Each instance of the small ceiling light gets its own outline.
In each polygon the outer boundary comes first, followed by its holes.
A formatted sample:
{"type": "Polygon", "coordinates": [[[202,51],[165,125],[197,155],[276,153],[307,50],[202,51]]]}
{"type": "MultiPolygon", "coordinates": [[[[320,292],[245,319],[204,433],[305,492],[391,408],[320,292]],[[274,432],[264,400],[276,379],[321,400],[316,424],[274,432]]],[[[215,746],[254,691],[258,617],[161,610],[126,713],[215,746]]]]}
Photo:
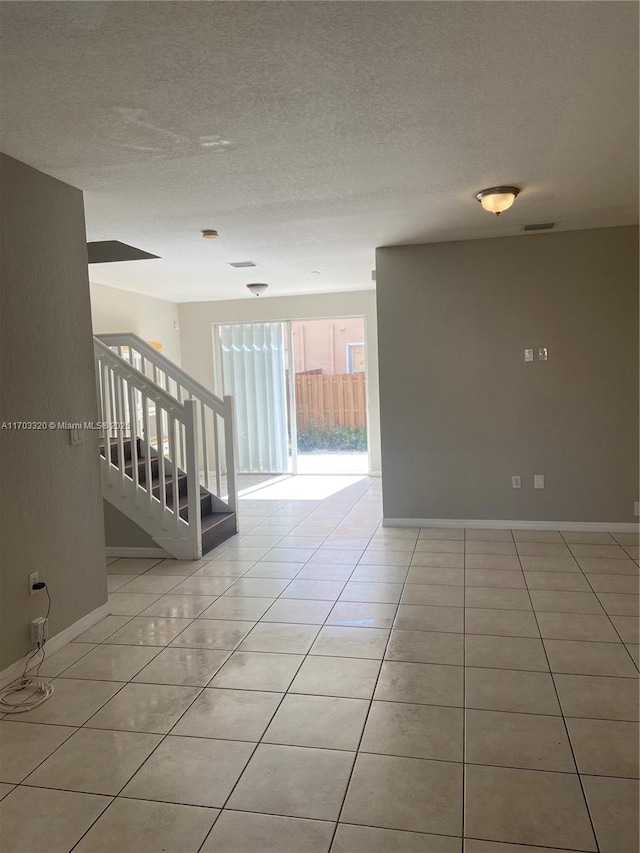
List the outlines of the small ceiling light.
{"type": "Polygon", "coordinates": [[[320,271],[318,270],[312,270],[310,274],[315,275],[320,275],[320,271]]]}
{"type": "Polygon", "coordinates": [[[250,283],[246,285],[250,292],[256,296],[260,296],[268,287],[268,283],[250,283]]]}
{"type": "Polygon", "coordinates": [[[205,229],[201,231],[201,233],[203,238],[208,239],[214,239],[219,236],[218,231],[213,229],[205,229]]]}
{"type": "Polygon", "coordinates": [[[502,186],[485,189],[479,192],[475,196],[485,210],[493,213],[497,216],[512,206],[520,191],[519,188],[511,186],[502,186]]]}

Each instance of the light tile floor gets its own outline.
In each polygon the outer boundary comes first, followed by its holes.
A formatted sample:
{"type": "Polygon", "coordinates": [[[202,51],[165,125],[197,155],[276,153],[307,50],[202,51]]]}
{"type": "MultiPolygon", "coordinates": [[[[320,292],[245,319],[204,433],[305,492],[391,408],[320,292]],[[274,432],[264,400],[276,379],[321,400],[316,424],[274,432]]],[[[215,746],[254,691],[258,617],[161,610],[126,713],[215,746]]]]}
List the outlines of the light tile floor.
{"type": "Polygon", "coordinates": [[[0,719],[0,829],[4,853],[81,851],[85,853],[458,853],[637,852],[638,774],[638,535],[629,534],[381,528],[380,482],[366,477],[323,501],[263,499],[259,490],[242,500],[242,532],[199,562],[117,559],[108,566],[112,615],[47,660],[41,669],[56,685],[52,699],[31,713],[0,719]]]}

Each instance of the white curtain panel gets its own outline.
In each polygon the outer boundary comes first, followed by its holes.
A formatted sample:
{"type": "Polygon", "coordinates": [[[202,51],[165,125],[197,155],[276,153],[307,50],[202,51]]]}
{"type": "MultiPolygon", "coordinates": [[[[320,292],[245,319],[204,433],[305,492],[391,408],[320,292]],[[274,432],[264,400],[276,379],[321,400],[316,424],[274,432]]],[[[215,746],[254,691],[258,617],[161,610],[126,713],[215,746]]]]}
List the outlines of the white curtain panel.
{"type": "Polygon", "coordinates": [[[286,473],[288,469],[288,435],[287,424],[285,330],[283,322],[270,323],[238,324],[220,326],[224,393],[235,396],[238,441],[238,468],[240,473],[286,473]]]}

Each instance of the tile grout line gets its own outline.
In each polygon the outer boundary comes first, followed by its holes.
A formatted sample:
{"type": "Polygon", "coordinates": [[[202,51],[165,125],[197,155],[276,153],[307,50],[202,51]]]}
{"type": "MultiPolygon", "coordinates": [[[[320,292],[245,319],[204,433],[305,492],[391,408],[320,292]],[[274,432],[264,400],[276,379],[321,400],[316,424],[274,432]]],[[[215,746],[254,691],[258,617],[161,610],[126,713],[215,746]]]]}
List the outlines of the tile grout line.
{"type": "MultiPolygon", "coordinates": [[[[262,734],[251,753],[248,760],[244,766],[236,781],[230,791],[223,805],[206,835],[202,843],[198,849],[199,852],[206,842],[217,822],[219,818],[223,813],[234,792],[244,775],[251,761],[255,755],[258,749],[258,747],[264,743],[264,737],[275,717],[278,711],[284,703],[286,696],[291,695],[289,692],[290,688],[305,662],[310,655],[310,651],[320,632],[324,624],[319,626],[314,638],[306,653],[303,654],[302,659],[291,679],[287,688],[283,693],[279,702],[278,703],[267,724],[264,728],[262,734]]],[[[342,588],[343,589],[348,581],[345,581],[342,588]]],[[[281,594],[276,599],[276,601],[280,600],[281,594]]],[[[349,576],[355,571],[355,567],[349,576]]],[[[337,525],[332,529],[334,530],[339,525],[337,525]]],[[[274,625],[279,623],[270,623],[274,625]]],[[[295,696],[300,694],[291,694],[295,696]]],[[[355,756],[354,758],[354,765],[355,763],[355,756]]],[[[336,829],[337,827],[337,821],[336,823],[336,829]]],[[[307,563],[302,566],[304,567],[307,563]]]]}
{"type": "Polygon", "coordinates": [[[578,558],[571,552],[572,556],[580,571],[596,598],[614,631],[619,638],[627,654],[631,659],[636,669],[640,669],[639,668],[624,641],[610,615],[602,603],[598,594],[594,588],[589,577],[580,564],[578,558]]]}
{"type": "MultiPolygon", "coordinates": [[[[63,723],[39,723],[26,722],[31,725],[74,728],[78,730],[84,728],[93,731],[112,731],[147,734],[163,734],[158,732],[150,732],[140,729],[105,729],[88,725],[90,720],[80,726],[73,726],[63,723]]],[[[540,716],[558,719],[562,714],[536,713],[525,711],[490,709],[482,707],[469,706],[467,710],[488,711],[499,714],[509,714],[521,716],[540,716]]],[[[598,717],[569,715],[568,719],[600,720],[606,722],[639,722],[628,718],[596,716],[598,717]]],[[[202,687],[191,685],[186,685],[195,689],[206,690],[219,690],[232,691],[240,693],[247,693],[254,692],[252,688],[212,687],[202,687]]],[[[337,699],[346,698],[360,699],[363,697],[347,697],[330,694],[319,694],[299,692],[295,691],[291,695],[314,697],[318,696],[337,699]]],[[[459,710],[462,706],[414,701],[410,703],[422,706],[440,708],[449,708],[453,710],[459,710]]],[[[493,672],[531,672],[541,674],[550,674],[540,670],[511,670],[482,667],[468,667],[472,669],[486,669],[493,672]]],[[[407,704],[404,700],[378,699],[376,701],[391,705],[398,704],[407,704]]],[[[183,685],[172,685],[149,682],[133,682],[137,684],[152,686],[185,686],[183,685]]],[[[24,724],[24,721],[9,719],[5,717],[2,721],[6,723],[24,724]]],[[[567,674],[573,677],[594,677],[598,678],[611,676],[584,676],[573,673],[567,674]]],[[[268,690],[261,690],[257,692],[272,693],[278,696],[282,691],[268,690]]],[[[201,735],[171,735],[183,737],[208,737],[201,735]]],[[[208,738],[210,739],[233,740],[244,740],[241,738],[208,738]]],[[[365,658],[359,658],[355,660],[366,660],[375,662],[379,659],[365,658]]],[[[436,666],[457,666],[452,664],[425,664],[436,666]]],[[[625,677],[627,681],[638,681],[632,677],[625,677]]],[[[588,773],[587,775],[609,775],[588,773]]],[[[416,663],[414,660],[405,663],[416,663]]],[[[563,676],[567,673],[556,673],[563,676]]],[[[125,686],[130,682],[126,682],[121,686],[125,686]]],[[[314,747],[320,749],[328,747],[314,747]]],[[[21,783],[6,783],[10,784],[23,784],[21,783]]],[[[113,698],[118,694],[113,694],[113,698]]],[[[225,661],[220,667],[224,666],[225,661]]],[[[529,768],[535,770],[537,768],[529,768]]],[[[335,747],[328,748],[335,749],[335,747]]]]}
{"type": "Polygon", "coordinates": [[[540,631],[541,643],[547,663],[557,702],[560,709],[561,715],[566,737],[568,742],[576,772],[576,777],[579,785],[590,826],[596,847],[596,851],[600,851],[600,847],[591,812],[579,769],[573,743],[570,734],[566,719],[564,709],[560,697],[551,665],[538,620],[537,614],[533,606],[533,600],[531,597],[531,592],[525,578],[528,593],[531,603],[538,630],[540,631]]]}
{"type": "MultiPolygon", "coordinates": [[[[362,728],[354,754],[354,758],[344,791],[340,807],[337,812],[337,816],[336,823],[329,847],[329,853],[334,846],[335,840],[342,816],[358,758],[361,753],[361,746],[373,705],[375,695],[379,681],[393,629],[406,583],[406,578],[398,600],[398,601],[383,651],[380,659],[380,663],[362,728]]],[[[412,553],[412,557],[415,552],[418,537],[416,535],[416,540],[412,553]]],[[[376,532],[382,527],[382,523],[376,528],[376,532]]]]}
{"type": "MultiPolygon", "coordinates": [[[[121,687],[100,706],[95,712],[90,715],[88,719],[77,728],[72,734],[49,755],[28,774],[26,778],[39,767],[47,760],[58,751],[62,745],[67,743],[76,733],[78,731],[85,728],[86,724],[98,713],[116,696],[129,684],[131,683],[131,678],[129,680],[121,684],[121,687]]],[[[113,795],[99,795],[102,796],[112,797],[111,802],[107,803],[104,809],[101,811],[77,840],[69,849],[69,853],[76,847],[89,831],[106,812],[116,800],[118,794],[113,795]]],[[[143,765],[150,756],[147,756],[147,758],[134,772],[131,776],[125,783],[120,790],[125,787],[133,776],[143,765]]],[[[163,741],[164,737],[163,736],[152,752],[153,753],[163,741]]],[[[147,665],[145,664],[133,677],[147,665]]],[[[91,727],[87,726],[86,730],[91,731],[91,727]]],[[[163,650],[160,647],[158,654],[163,650]]],[[[19,784],[24,785],[24,781],[19,784]]],[[[158,656],[156,654],[153,659],[158,656]]],[[[62,789],[54,789],[58,791],[62,789]]],[[[26,787],[31,787],[27,785],[26,787]]]]}
{"type": "MultiPolygon", "coordinates": [[[[202,843],[198,849],[199,851],[203,847],[216,824],[218,820],[223,813],[226,808],[226,806],[233,794],[236,788],[243,776],[249,764],[253,757],[256,753],[261,743],[263,743],[263,738],[281,706],[282,706],[287,695],[289,695],[289,689],[307,658],[310,650],[312,646],[315,641],[315,637],[310,646],[308,651],[302,656],[302,660],[299,665],[289,683],[289,685],[282,695],[280,700],[277,705],[262,733],[261,737],[255,745],[255,747],[252,751],[250,756],[243,768],[236,781],[230,791],[223,805],[215,819],[212,825],[206,834],[204,839],[202,843]]],[[[273,604],[275,604],[279,599],[280,601],[281,594],[277,596],[273,604]]],[[[320,631],[322,626],[320,626],[317,631],[315,636],[316,638],[320,631]]],[[[302,571],[304,567],[307,563],[305,562],[302,568],[298,571],[302,571]]],[[[212,682],[214,675],[211,680],[207,683],[211,683],[212,682]]],[[[293,578],[297,577],[298,572],[293,578]]],[[[259,624],[260,619],[256,624],[259,624]]],[[[247,637],[252,632],[250,631],[247,637]]],[[[242,643],[245,640],[243,639],[242,643]]],[[[273,624],[275,623],[270,623],[273,624]]],[[[255,629],[255,624],[254,627],[255,629]]]]}
{"type": "Polygon", "coordinates": [[[467,592],[467,532],[465,527],[463,535],[463,619],[462,646],[463,661],[462,696],[462,747],[463,751],[462,758],[462,796],[461,833],[462,839],[461,848],[462,852],[465,846],[466,814],[467,784],[466,762],[467,744],[467,706],[466,685],[467,681],[466,648],[467,644],[466,621],[467,604],[466,600],[467,592]]]}
{"type": "MultiPolygon", "coordinates": [[[[206,688],[206,686],[201,688],[196,695],[193,700],[171,727],[168,732],[163,735],[158,743],[152,752],[142,763],[131,776],[124,784],[118,793],[99,815],[97,817],[73,846],[71,850],[75,849],[82,840],[90,830],[110,807],[116,800],[124,789],[134,777],[144,766],[151,757],[157,750],[160,746],[164,742],[171,732],[180,721],[182,718],[197,700],[201,696],[203,692],[206,688]]],[[[222,809],[220,809],[213,822],[212,825],[207,832],[204,838],[202,843],[198,849],[199,850],[203,846],[211,831],[213,827],[222,813],[222,809]]],[[[240,775],[236,781],[236,786],[244,772],[249,762],[257,750],[258,744],[256,744],[245,764],[242,771],[240,775]]],[[[284,694],[281,701],[274,712],[274,716],[282,702],[284,698],[284,694]]],[[[181,632],[172,639],[176,639],[182,632],[181,632]]],[[[164,648],[168,647],[170,643],[167,643],[164,648]]],[[[130,680],[126,683],[131,683],[131,678],[130,680]]],[[[90,718],[85,722],[90,722],[90,718]]],[[[117,691],[115,695],[121,691],[117,691]]],[[[220,668],[224,665],[224,661],[223,663],[220,668]]],[[[185,629],[186,631],[186,627],[190,627],[186,625],[185,629]]],[[[230,798],[232,792],[229,795],[230,798]]],[[[215,673],[213,677],[211,678],[215,677],[215,673]]],[[[157,653],[160,654],[160,651],[157,653]]],[[[153,659],[155,659],[156,655],[153,659]]],[[[136,675],[138,674],[140,673],[136,673],[136,675]]],[[[127,624],[129,623],[124,623],[127,624]]],[[[114,697],[109,697],[112,698],[114,697]]],[[[273,720],[273,715],[272,718],[273,720]]],[[[234,787],[235,789],[235,784],[234,787]]],[[[156,801],[151,801],[154,802],[156,801]]],[[[226,800],[225,803],[226,805],[226,800]]]]}
{"type": "MultiPolygon", "coordinates": [[[[204,691],[208,686],[211,680],[215,677],[215,673],[205,687],[201,687],[198,685],[199,689],[200,688],[196,696],[193,701],[188,708],[183,711],[178,720],[173,724],[172,728],[168,732],[161,736],[161,740],[150,754],[140,766],[137,770],[133,773],[131,778],[136,775],[146,762],[160,745],[171,733],[180,720],[187,712],[193,703],[193,702],[197,701],[198,697],[201,696],[204,691]]],[[[176,637],[169,641],[165,646],[159,647],[157,652],[149,662],[145,663],[139,671],[135,675],[128,679],[128,681],[122,684],[121,688],[111,697],[103,704],[105,704],[109,702],[111,698],[114,698],[126,684],[131,683],[139,683],[137,682],[133,682],[133,678],[134,678],[160,654],[164,650],[171,647],[171,643],[189,626],[185,626],[176,636],[176,637]]],[[[263,742],[264,733],[265,733],[274,717],[287,695],[290,695],[290,689],[293,682],[296,676],[294,674],[294,678],[290,681],[289,686],[286,691],[282,695],[282,697],[280,702],[271,717],[269,722],[266,727],[260,740],[256,746],[256,750],[258,745],[263,742]]],[[[371,541],[375,536],[376,532],[380,529],[380,524],[376,529],[369,538],[369,544],[365,548],[361,554],[361,558],[358,561],[355,568],[352,569],[348,579],[343,583],[341,593],[343,592],[346,586],[350,581],[352,576],[356,569],[361,563],[360,562],[363,553],[370,547],[371,541]]],[[[381,660],[380,661],[380,666],[378,670],[378,675],[376,679],[376,687],[378,683],[380,678],[380,673],[385,660],[386,652],[390,641],[391,633],[394,629],[393,624],[389,632],[385,646],[385,651],[381,660]]],[[[100,645],[110,645],[125,646],[129,644],[111,644],[104,642],[122,627],[130,622],[132,618],[136,618],[136,615],[128,619],[123,625],[116,629],[105,637],[101,642],[95,644],[95,647],[98,647],[100,645]]],[[[251,571],[254,567],[256,565],[263,560],[267,562],[266,557],[269,553],[267,551],[267,555],[265,555],[257,561],[250,566],[248,570],[247,568],[244,573],[240,576],[234,579],[234,581],[228,589],[241,577],[244,577],[248,571],[251,571]]],[[[353,774],[353,769],[354,769],[358,754],[361,754],[360,745],[364,735],[364,731],[366,727],[366,718],[365,723],[362,730],[358,747],[357,746],[354,760],[354,764],[352,767],[352,771],[351,775],[353,774]]],[[[466,639],[467,635],[465,630],[466,626],[466,621],[463,621],[463,667],[467,668],[466,667],[466,656],[465,654],[466,650],[464,647],[464,643],[466,643],[466,639]]],[[[59,675],[54,677],[64,677],[64,672],[82,659],[94,649],[89,650],[89,652],[85,652],[77,661],[75,661],[67,667],[61,671],[59,675]]],[[[97,712],[96,710],[89,718],[86,722],[82,724],[82,726],[76,728],[76,731],[85,726],[90,729],[91,727],[87,725],[90,721],[100,710],[99,708],[97,712]]],[[[351,510],[342,516],[340,520],[337,520],[333,530],[340,526],[340,525],[344,520],[350,514],[351,510]]],[[[225,661],[221,664],[216,671],[217,672],[219,671],[235,652],[239,650],[237,646],[236,649],[230,651],[229,655],[225,661]]],[[[310,646],[309,651],[303,655],[303,659],[300,665],[296,671],[296,675],[298,673],[300,668],[310,655],[310,651],[312,646],[310,646]]],[[[250,757],[247,761],[240,776],[236,782],[236,786],[240,778],[242,777],[251,758],[255,753],[255,748],[250,757]]],[[[407,578],[409,570],[408,568],[406,576],[402,584],[403,592],[404,592],[409,584],[407,582],[407,578]]],[[[327,617],[318,629],[318,631],[315,636],[317,637],[318,634],[326,624],[330,616],[327,617]]],[[[261,623],[263,618],[264,614],[260,618],[260,619],[255,622],[253,627],[250,630],[246,636],[248,636],[256,625],[261,623]]],[[[345,790],[345,795],[343,799],[343,806],[346,799],[351,778],[351,776],[350,777],[349,781],[345,790]]],[[[224,596],[227,590],[219,595],[214,597],[214,603],[224,596]]],[[[369,702],[369,713],[372,707],[374,699],[373,697],[375,693],[375,687],[374,692],[369,702]]],[[[527,590],[529,594],[529,599],[533,605],[532,598],[531,600],[531,595],[528,584],[526,582],[526,576],[525,578],[525,583],[527,590]]],[[[285,590],[297,575],[304,569],[300,569],[293,578],[288,579],[290,582],[285,586],[285,590]]],[[[272,607],[276,600],[280,600],[282,595],[286,591],[283,589],[282,593],[279,593],[272,605],[269,606],[272,607]]],[[[464,692],[464,685],[463,687],[463,706],[466,710],[466,696],[464,692]]],[[[199,618],[200,618],[202,614],[198,614],[200,615],[189,619],[191,624],[199,618]]],[[[158,597],[161,598],[165,595],[170,595],[172,590],[168,590],[162,594],[158,597]]],[[[537,613],[532,605],[532,611],[536,620],[536,624],[538,624],[537,619],[537,613]]],[[[565,724],[565,731],[566,729],[566,721],[564,715],[564,711],[563,713],[562,709],[560,704],[561,713],[563,720],[565,724]]],[[[98,820],[110,806],[110,803],[101,813],[96,820],[98,820]]],[[[332,609],[334,608],[340,599],[333,599],[333,604],[332,609]]],[[[116,796],[120,796],[121,792],[128,783],[128,780],[120,790],[120,791],[116,796]]],[[[375,583],[379,581],[376,581],[364,580],[362,583],[375,583]]],[[[74,732],[59,746],[61,746],[68,741],[71,736],[76,733],[74,732]]],[[[397,614],[400,603],[398,602],[395,606],[396,610],[396,614],[397,614]]],[[[416,546],[414,543],[414,548],[412,554],[412,558],[416,551],[416,546]]],[[[163,802],[165,801],[145,800],[148,802],[163,802]]],[[[466,570],[463,570],[463,573],[466,581],[466,570]]],[[[331,536],[333,534],[329,534],[329,535],[325,537],[324,541],[331,536]]],[[[601,603],[599,598],[596,593],[596,597],[600,604],[601,603]]],[[[364,602],[371,604],[375,604],[378,602],[364,602]]],[[[609,617],[609,621],[611,621],[609,614],[605,611],[606,615],[609,617]]],[[[141,644],[148,649],[150,647],[145,644],[141,644]]],[[[303,564],[303,568],[307,565],[309,561],[303,564]]],[[[559,697],[556,689],[556,694],[559,703],[559,697]]],[[[141,574],[145,574],[152,570],[149,569],[144,573],[141,574]]],[[[464,764],[465,756],[463,751],[463,762],[464,764]]],[[[282,623],[285,624],[300,624],[298,623],[282,623]]],[[[269,653],[267,652],[256,652],[257,654],[264,653],[269,653]]],[[[570,737],[569,742],[571,746],[573,753],[573,746],[572,748],[570,737]]],[[[581,567],[579,567],[581,572],[585,574],[581,567]]],[[[194,572],[188,577],[190,577],[198,570],[194,570],[194,572]]],[[[466,582],[463,587],[466,592],[466,582]]],[[[240,645],[246,638],[246,637],[240,641],[240,645]]],[[[189,648],[187,647],[172,647],[174,648],[189,648]]],[[[226,739],[220,739],[223,740],[234,740],[231,738],[226,739]]],[[[457,632],[443,632],[446,633],[450,633],[454,634],[457,632]]],[[[416,545],[419,540],[419,535],[416,541],[416,545]]],[[[291,694],[292,695],[305,695],[303,694],[291,694]]],[[[600,775],[598,774],[585,774],[588,775],[600,775]]],[[[625,777],[612,777],[615,778],[627,778],[625,777]]],[[[380,549],[382,554],[384,551],[384,549],[380,549]]],[[[282,599],[291,601],[294,599],[282,599]]],[[[141,611],[141,614],[136,614],[139,616],[145,611],[141,611]]],[[[206,806],[202,808],[214,808],[212,807],[206,807],[206,806]]],[[[589,584],[594,593],[593,587],[589,584]]],[[[302,624],[312,624],[310,623],[299,623],[302,624]]],[[[292,531],[291,533],[286,535],[293,535],[292,531]]],[[[50,754],[53,755],[56,751],[55,749],[53,753],[50,754]]],[[[29,772],[34,772],[35,768],[29,772]]],[[[523,572],[522,567],[519,571],[523,572]]],[[[53,789],[56,790],[65,790],[63,789],[53,789]]],[[[466,563],[466,554],[465,556],[465,565],[466,563]]],[[[495,589],[501,589],[499,586],[495,589]]],[[[464,739],[463,741],[463,750],[464,748],[464,739]]],[[[336,831],[338,824],[336,822],[336,831]]],[[[512,538],[514,533],[511,532],[512,538]]],[[[136,799],[144,799],[142,798],[133,798],[136,799]]],[[[493,669],[491,666],[487,668],[493,669]]],[[[357,505],[357,501],[354,505],[355,506],[357,505]]],[[[586,582],[589,582],[588,577],[586,582]]],[[[220,620],[223,621],[230,621],[228,620],[220,620]]],[[[575,755],[574,758],[574,765],[575,763],[575,755]]],[[[588,808],[587,804],[587,810],[589,814],[588,808]]],[[[221,809],[220,814],[223,813],[221,809]]],[[[463,813],[463,820],[464,818],[464,811],[463,813]]],[[[267,691],[270,692],[276,692],[274,691],[267,691]]],[[[324,546],[318,546],[320,548],[324,546]]],[[[556,612],[555,610],[550,612],[556,612]]],[[[169,616],[164,618],[170,618],[169,616]]],[[[477,636],[483,636],[482,634],[477,636]]],[[[626,649],[626,644],[622,643],[624,644],[626,649]]],[[[547,657],[547,663],[549,663],[547,657]]],[[[582,673],[578,673],[579,676],[582,673]]],[[[422,702],[417,704],[423,704],[422,702]]],[[[189,737],[186,734],[185,737],[189,737]]],[[[344,751],[350,751],[349,749],[344,751]]],[[[577,763],[576,765],[576,771],[577,769],[577,763]]],[[[502,766],[501,764],[496,766],[502,766]]],[[[315,599],[309,599],[312,600],[317,600],[315,599]]],[[[569,612],[574,612],[572,611],[566,611],[569,612]]],[[[197,648],[202,648],[200,647],[194,647],[197,648]]],[[[371,753],[374,754],[379,754],[377,753],[371,753]]],[[[609,777],[603,777],[606,778],[611,778],[609,777]]],[[[31,786],[25,786],[28,787],[33,787],[31,786]]],[[[464,535],[466,536],[466,531],[464,535]]],[[[278,547],[274,545],[273,547],[278,547]]],[[[344,603],[349,603],[348,601],[344,603]]],[[[269,624],[274,624],[273,622],[269,624]]],[[[425,633],[424,631],[420,633],[425,633]]],[[[275,654],[280,654],[276,652],[275,654]]],[[[502,669],[501,667],[497,669],[502,669]]],[[[620,675],[616,677],[621,677],[620,675]]],[[[436,758],[432,760],[437,760],[436,758]]],[[[493,766],[492,764],[488,766],[493,766]]],[[[24,784],[23,782],[19,784],[24,784]]],[[[110,796],[109,794],[105,796],[110,796]]],[[[130,797],[126,799],[131,799],[130,797]]],[[[216,821],[218,819],[216,816],[216,821]]],[[[265,613],[269,611],[267,610],[265,613]]],[[[465,618],[463,615],[463,619],[465,618]]],[[[553,672],[552,675],[553,680],[553,672]]],[[[101,708],[105,706],[103,705],[101,708]]],[[[47,756],[47,758],[49,757],[51,756],[47,756]]],[[[333,821],[329,821],[330,823],[333,821]]],[[[80,842],[78,841],[76,844],[80,842]]],[[[364,565],[368,564],[361,564],[364,565]]],[[[544,641],[543,646],[544,648],[544,641]]],[[[545,653],[546,655],[546,648],[545,653]]],[[[335,830],[334,835],[335,837],[335,830]]],[[[589,642],[588,641],[583,642],[589,642]]],[[[550,671],[550,665],[549,668],[550,671]]],[[[555,687],[555,681],[554,684],[555,687]]],[[[368,713],[367,716],[368,719],[368,713]]],[[[567,734],[568,737],[568,731],[567,734]]],[[[317,748],[320,749],[320,747],[317,748]]],[[[339,817],[338,820],[339,823],[339,817]]],[[[276,513],[277,515],[277,510],[276,513]]],[[[318,549],[313,549],[316,550],[318,549]]],[[[391,550],[393,549],[388,549],[391,550]]],[[[575,556],[574,559],[575,561],[575,556]]],[[[154,564],[157,565],[159,564],[154,564]]],[[[358,602],[353,602],[356,603],[358,602]]],[[[148,605],[151,606],[153,605],[148,605]]],[[[268,624],[270,623],[265,623],[268,624]]],[[[474,636],[476,635],[471,635],[474,636]]],[[[209,647],[204,647],[207,648],[209,647]]],[[[226,651],[228,650],[223,650],[226,651]]],[[[279,653],[282,654],[284,653],[279,653]]],[[[624,677],[626,676],[621,676],[624,677]]],[[[231,689],[233,688],[228,688],[231,689]]],[[[56,748],[57,749],[60,747],[56,748]]],[[[364,753],[367,754],[369,753],[364,753]]],[[[387,753],[382,753],[385,754],[387,753]]],[[[48,759],[43,759],[46,760],[48,759]]],[[[480,765],[483,766],[485,765],[480,765]]],[[[555,771],[550,771],[553,772],[555,771]]],[[[561,771],[556,771],[559,772],[561,771]]],[[[579,772],[578,775],[579,777],[579,772]]],[[[226,802],[225,805],[226,807],[226,802]]],[[[291,816],[294,817],[296,816],[291,816]]],[[[595,837],[595,832],[594,835],[595,837]]],[[[464,723],[463,726],[464,727],[464,723]]]]}
{"type": "MultiPolygon", "coordinates": [[[[173,724],[169,730],[169,732],[167,732],[162,735],[160,740],[154,749],[141,764],[132,774],[123,785],[118,792],[113,798],[100,813],[96,818],[76,842],[72,847],[71,850],[75,849],[82,840],[90,830],[105,813],[121,794],[124,789],[134,777],[144,766],[147,762],[155,753],[163,742],[166,740],[170,733],[180,721],[182,718],[197,700],[202,694],[205,688],[204,686],[198,690],[198,692],[192,701],[187,708],[185,708],[183,712],[177,720],[173,724]]],[[[127,682],[123,684],[119,690],[102,705],[100,709],[90,716],[88,720],[86,720],[83,726],[90,722],[91,720],[98,712],[100,710],[113,698],[120,693],[123,688],[128,684],[132,684],[132,679],[130,678],[127,682]]],[[[204,844],[208,836],[211,829],[214,825],[222,811],[220,810],[210,829],[206,834],[205,838],[202,843],[204,844]]],[[[151,659],[154,660],[164,649],[168,648],[172,640],[162,648],[161,647],[155,656],[151,659]]],[[[251,758],[255,752],[257,748],[258,744],[256,744],[255,749],[251,753],[240,776],[244,773],[244,770],[248,764],[251,758]]],[[[144,669],[147,664],[145,664],[141,669],[132,676],[134,678],[144,669]]],[[[172,639],[176,639],[182,632],[181,632],[172,639]]],[[[106,639],[110,636],[112,636],[110,633],[106,639]]],[[[185,626],[185,629],[190,626],[185,626]]],[[[89,725],[88,729],[92,728],[89,725]]],[[[65,743],[69,738],[64,741],[65,743]]],[[[279,703],[278,706],[279,707],[281,703],[279,703]]],[[[220,666],[224,665],[224,663],[220,666]]],[[[192,624],[192,622],[189,623],[192,624]]]]}
{"type": "MultiPolygon", "coordinates": [[[[119,683],[122,685],[110,696],[93,712],[89,716],[84,722],[77,726],[72,726],[75,730],[49,754],[32,769],[18,785],[23,785],[26,778],[34,772],[46,761],[51,757],[79,731],[85,728],[86,724],[98,713],[116,696],[130,683],[130,680],[122,682],[118,680],[106,681],[100,683],[119,683]]],[[[49,725],[66,726],[69,724],[59,723],[35,723],[31,721],[23,721],[25,722],[38,725],[49,725]]],[[[2,721],[17,723],[24,722],[19,720],[7,720],[5,715],[2,721]]],[[[74,679],[78,681],[89,681],[93,679],[74,679]]],[[[93,649],[80,658],[80,660],[91,652],[93,649]]],[[[54,679],[62,677],[61,674],[52,678],[54,679]]],[[[65,669],[69,668],[75,664],[71,664],[65,669]]],[[[135,675],[144,668],[145,664],[135,675]]],[[[91,731],[91,726],[86,728],[91,731]]],[[[158,653],[163,650],[160,647],[158,653]]]]}

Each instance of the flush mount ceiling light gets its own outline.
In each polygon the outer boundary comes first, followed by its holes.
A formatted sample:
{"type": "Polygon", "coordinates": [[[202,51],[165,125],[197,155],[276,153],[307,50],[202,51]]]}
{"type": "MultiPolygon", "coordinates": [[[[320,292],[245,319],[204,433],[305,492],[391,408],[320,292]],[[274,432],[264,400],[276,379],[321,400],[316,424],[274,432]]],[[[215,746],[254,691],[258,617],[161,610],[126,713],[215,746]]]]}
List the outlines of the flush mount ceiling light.
{"type": "Polygon", "coordinates": [[[205,229],[201,231],[202,237],[206,239],[214,239],[218,237],[218,231],[213,229],[205,229]]]}
{"type": "Polygon", "coordinates": [[[268,287],[268,283],[250,283],[246,285],[250,292],[256,296],[260,296],[268,287]]]}
{"type": "Polygon", "coordinates": [[[475,197],[486,211],[493,213],[497,216],[512,206],[520,191],[519,188],[511,186],[500,186],[482,190],[475,195],[475,197]]]}

